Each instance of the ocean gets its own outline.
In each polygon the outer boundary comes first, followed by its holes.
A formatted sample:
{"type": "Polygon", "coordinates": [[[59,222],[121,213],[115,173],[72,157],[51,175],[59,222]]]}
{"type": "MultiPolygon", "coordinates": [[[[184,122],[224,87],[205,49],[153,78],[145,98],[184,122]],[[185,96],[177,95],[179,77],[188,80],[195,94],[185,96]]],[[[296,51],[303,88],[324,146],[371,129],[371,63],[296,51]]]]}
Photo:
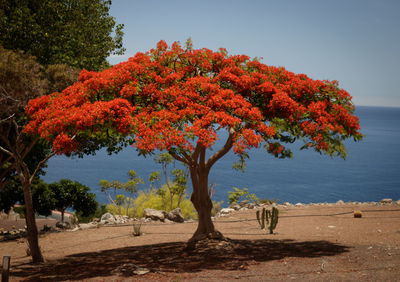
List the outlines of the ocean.
{"type": "MultiPolygon", "coordinates": [[[[228,193],[233,187],[248,188],[249,192],[256,194],[259,199],[276,199],[280,202],[303,203],[335,202],[339,200],[348,201],[378,201],[383,198],[400,199],[400,108],[357,106],[356,114],[360,119],[361,131],[365,136],[361,142],[345,141],[349,156],[344,160],[338,157],[332,158],[318,153],[312,150],[306,150],[300,151],[301,142],[292,144],[294,159],[278,159],[266,153],[263,148],[250,150],[250,158],[246,163],[246,172],[236,171],[231,168],[237,157],[231,152],[218,161],[210,171],[209,182],[214,184],[215,193],[212,200],[224,201],[223,207],[227,205],[228,193]]],[[[108,155],[103,149],[94,156],[86,156],[82,158],[70,158],[63,156],[56,156],[49,160],[46,175],[42,177],[46,182],[50,183],[65,178],[79,182],[90,187],[95,194],[99,203],[106,203],[105,195],[100,191],[99,180],[104,179],[111,181],[116,180],[124,182],[128,179],[127,172],[132,169],[136,171],[139,176],[146,180],[152,171],[161,171],[161,166],[155,163],[152,156],[145,158],[137,155],[135,148],[128,147],[116,155],[108,155]]],[[[150,186],[147,180],[139,189],[146,189],[150,186]]],[[[189,181],[188,195],[191,191],[191,186],[189,181]]],[[[182,168],[177,163],[175,167],[182,168]]]]}

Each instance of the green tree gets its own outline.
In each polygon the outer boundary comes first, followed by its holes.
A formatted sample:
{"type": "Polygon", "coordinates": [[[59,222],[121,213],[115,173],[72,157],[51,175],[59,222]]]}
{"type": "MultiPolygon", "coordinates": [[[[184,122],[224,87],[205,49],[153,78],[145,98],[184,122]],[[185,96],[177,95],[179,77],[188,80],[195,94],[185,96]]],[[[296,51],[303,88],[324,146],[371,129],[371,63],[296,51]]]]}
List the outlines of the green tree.
{"type": "Polygon", "coordinates": [[[0,5],[0,46],[0,86],[0,137],[0,189],[5,186],[14,175],[18,175],[23,187],[27,214],[26,218],[28,233],[28,240],[34,262],[42,262],[43,258],[39,248],[37,236],[37,229],[33,212],[30,187],[49,158],[54,154],[47,142],[40,138],[29,137],[21,133],[26,121],[24,110],[28,100],[49,92],[60,91],[77,80],[77,71],[73,68],[93,70],[98,70],[110,66],[105,59],[111,54],[121,54],[125,51],[122,47],[122,25],[117,25],[108,12],[112,1],[72,0],[57,1],[47,0],[1,0],[0,5]],[[16,50],[23,50],[26,54],[16,50]]]}
{"type": "Polygon", "coordinates": [[[154,188],[155,187],[155,183],[160,181],[161,177],[161,173],[157,171],[153,171],[155,172],[151,172],[149,176],[149,180],[151,188],[154,188]]]}
{"type": "Polygon", "coordinates": [[[97,207],[97,203],[95,200],[95,194],[89,192],[90,188],[78,182],[67,179],[61,179],[60,181],[49,184],[49,188],[52,194],[54,201],[54,209],[55,209],[61,212],[61,221],[64,222],[64,216],[66,209],[71,208],[78,212],[83,216],[88,216],[95,213],[97,207]]]}
{"type": "Polygon", "coordinates": [[[182,170],[180,169],[175,169],[170,172],[174,176],[173,180],[173,184],[170,188],[170,192],[171,202],[170,208],[172,211],[172,200],[175,194],[178,198],[177,207],[179,208],[183,196],[187,188],[188,176],[189,175],[182,170]]]}
{"type": "MultiPolygon", "coordinates": [[[[36,178],[33,182],[31,186],[32,194],[32,200],[35,213],[45,216],[49,216],[54,208],[54,201],[53,196],[46,183],[43,180],[36,178]]],[[[4,188],[0,190],[0,210],[7,212],[16,204],[19,204],[23,206],[24,216],[26,215],[26,211],[24,199],[24,193],[21,185],[18,180],[18,176],[14,175],[15,180],[10,181],[4,188]]]]}
{"type": "Polygon", "coordinates": [[[213,165],[231,151],[242,157],[250,149],[263,145],[268,153],[276,157],[291,157],[290,147],[284,147],[295,140],[305,141],[302,149],[311,149],[332,156],[346,156],[344,140],[351,138],[357,141],[362,139],[358,118],[353,114],[355,109],[347,92],[340,88],[337,81],[312,80],[303,74],[295,74],[284,69],[265,65],[244,55],[229,56],[224,48],[214,52],[205,48],[194,50],[189,41],[184,49],[176,42],[170,47],[162,40],[155,48],[146,53],[138,53],[127,61],[102,72],[83,72],[80,76],[80,81],[61,93],[36,99],[30,102],[27,112],[32,119],[26,130],[32,134],[39,134],[53,141],[53,145],[60,154],[74,154],[86,146],[87,136],[95,132],[99,135],[111,131],[135,140],[134,146],[143,154],[151,154],[156,150],[168,152],[174,159],[188,166],[193,189],[191,200],[198,213],[199,224],[190,242],[207,238],[222,239],[222,234],[216,230],[211,218],[212,204],[209,192],[208,177],[213,165]],[[216,140],[228,135],[224,144],[217,148],[216,140]],[[55,121],[60,127],[54,128],[55,121]]]}
{"type": "Polygon", "coordinates": [[[122,208],[121,210],[122,205],[126,205],[126,216],[129,212],[130,205],[133,201],[133,197],[137,194],[139,184],[143,184],[144,182],[142,178],[137,176],[137,173],[133,170],[129,170],[127,174],[129,178],[127,182],[123,183],[119,181],[115,180],[110,182],[106,180],[100,180],[99,184],[102,192],[104,192],[109,202],[113,205],[118,208],[120,215],[122,208]],[[132,197],[127,197],[120,192],[127,193],[132,197]]]}
{"type": "Polygon", "coordinates": [[[123,29],[123,24],[116,25],[115,19],[108,14],[112,1],[96,0],[62,0],[58,1],[50,0],[1,0],[0,5],[0,45],[7,49],[20,49],[35,56],[41,65],[64,64],[80,69],[97,70],[110,66],[105,58],[112,54],[123,54],[125,50],[122,45],[123,29]]]}

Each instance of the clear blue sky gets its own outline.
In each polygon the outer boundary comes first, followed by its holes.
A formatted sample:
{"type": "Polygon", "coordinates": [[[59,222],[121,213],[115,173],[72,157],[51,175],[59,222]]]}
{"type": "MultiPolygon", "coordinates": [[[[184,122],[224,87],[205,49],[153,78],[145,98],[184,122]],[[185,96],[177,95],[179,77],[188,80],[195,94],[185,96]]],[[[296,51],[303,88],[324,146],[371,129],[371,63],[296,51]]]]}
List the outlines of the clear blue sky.
{"type": "Polygon", "coordinates": [[[265,64],[284,67],[296,73],[304,73],[315,79],[339,80],[340,86],[350,92],[356,105],[394,106],[400,108],[400,0],[286,0],[277,1],[261,0],[216,0],[212,1],[188,0],[114,0],[111,7],[111,15],[115,17],[117,22],[125,24],[124,45],[127,50],[125,55],[120,57],[110,56],[109,61],[114,64],[125,60],[139,51],[144,52],[155,47],[158,41],[163,40],[170,44],[175,41],[185,42],[188,37],[192,38],[195,48],[208,48],[216,51],[220,46],[226,48],[230,54],[245,54],[251,57],[262,57],[265,64]]]}

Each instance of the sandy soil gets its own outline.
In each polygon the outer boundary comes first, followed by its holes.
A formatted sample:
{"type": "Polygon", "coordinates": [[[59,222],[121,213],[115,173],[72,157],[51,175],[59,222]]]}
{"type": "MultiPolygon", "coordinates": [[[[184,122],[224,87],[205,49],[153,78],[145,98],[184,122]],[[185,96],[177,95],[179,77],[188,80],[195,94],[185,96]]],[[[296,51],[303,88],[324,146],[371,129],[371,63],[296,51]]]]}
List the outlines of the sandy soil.
{"type": "Polygon", "coordinates": [[[175,281],[184,280],[207,281],[229,281],[233,280],[254,281],[282,281],[295,280],[308,281],[312,280],[327,281],[400,281],[400,206],[395,204],[389,205],[347,205],[306,206],[281,208],[280,220],[274,235],[267,234],[260,229],[255,217],[255,210],[235,212],[225,217],[215,219],[216,228],[231,239],[226,242],[210,242],[199,244],[196,249],[188,249],[186,243],[196,229],[197,223],[168,224],[162,223],[147,223],[142,226],[143,235],[138,237],[132,235],[133,225],[104,226],[99,228],[72,232],[63,232],[46,234],[40,237],[40,243],[46,262],[40,265],[30,265],[30,258],[26,256],[26,244],[23,239],[0,243],[0,256],[8,253],[12,256],[10,281],[67,281],[74,280],[97,281],[130,281],[134,280],[149,281],[175,281]],[[138,267],[149,269],[149,273],[142,275],[136,275],[132,272],[138,267]],[[363,210],[363,218],[353,218],[353,210],[363,210]]]}

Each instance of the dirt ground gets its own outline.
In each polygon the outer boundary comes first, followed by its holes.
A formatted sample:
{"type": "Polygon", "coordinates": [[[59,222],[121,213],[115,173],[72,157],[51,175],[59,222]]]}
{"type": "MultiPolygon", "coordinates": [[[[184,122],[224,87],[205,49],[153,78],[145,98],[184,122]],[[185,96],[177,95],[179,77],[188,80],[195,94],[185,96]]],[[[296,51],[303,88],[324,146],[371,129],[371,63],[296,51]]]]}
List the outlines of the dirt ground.
{"type": "Polygon", "coordinates": [[[400,281],[400,205],[361,205],[348,204],[344,205],[311,205],[280,208],[280,219],[274,234],[270,235],[261,230],[255,218],[255,210],[239,211],[215,219],[215,227],[230,239],[224,243],[211,241],[197,245],[195,249],[188,248],[186,243],[196,229],[197,223],[147,223],[142,225],[143,236],[132,236],[133,225],[103,226],[99,228],[70,232],[64,232],[45,234],[40,237],[40,245],[46,262],[39,265],[30,265],[30,257],[26,257],[26,244],[23,240],[0,242],[0,256],[11,254],[10,281],[69,281],[74,280],[97,281],[184,281],[188,280],[201,281],[288,281],[292,280],[309,281],[400,281]],[[151,271],[143,275],[137,275],[132,272],[139,267],[151,271]],[[353,210],[362,210],[362,218],[353,218],[353,210]]]}

